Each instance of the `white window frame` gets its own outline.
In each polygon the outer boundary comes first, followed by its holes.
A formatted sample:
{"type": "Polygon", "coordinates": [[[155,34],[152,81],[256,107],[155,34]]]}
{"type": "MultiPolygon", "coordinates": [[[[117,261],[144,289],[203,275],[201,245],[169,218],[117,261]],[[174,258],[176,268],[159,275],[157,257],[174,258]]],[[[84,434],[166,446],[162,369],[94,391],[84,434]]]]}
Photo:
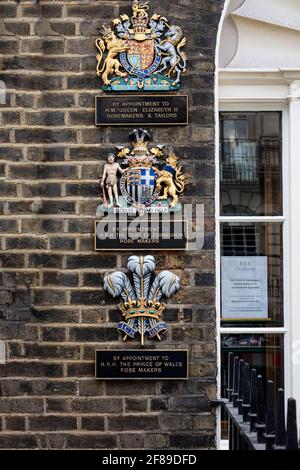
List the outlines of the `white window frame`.
{"type": "MultiPolygon", "coordinates": [[[[295,163],[291,166],[291,161],[296,161],[295,149],[297,145],[295,133],[290,122],[291,116],[291,104],[294,98],[300,107],[300,79],[300,70],[295,71],[271,70],[219,70],[219,79],[216,92],[217,99],[216,110],[216,288],[218,367],[218,394],[220,398],[221,388],[221,334],[246,333],[275,333],[284,335],[284,386],[286,395],[299,399],[300,367],[297,372],[295,358],[292,363],[293,343],[300,335],[293,330],[300,327],[300,312],[297,313],[297,304],[300,311],[300,299],[299,288],[289,282],[295,277],[297,261],[300,261],[300,249],[295,250],[296,240],[300,230],[300,221],[291,233],[291,216],[300,215],[300,209],[291,206],[290,182],[295,174],[295,163]],[[221,279],[220,226],[222,222],[250,222],[281,222],[283,226],[283,264],[284,326],[276,328],[221,327],[221,279]],[[220,177],[219,138],[220,140],[219,113],[226,112],[277,111],[282,113],[282,179],[283,215],[279,217],[231,217],[220,215],[220,177]],[[290,92],[296,89],[296,97],[290,92]],[[291,266],[291,255],[294,261],[291,266]],[[295,86],[295,79],[299,87],[295,86]]],[[[222,445],[220,437],[221,430],[220,421],[220,413],[218,413],[217,434],[218,449],[222,445]]],[[[293,199],[300,202],[300,184],[292,186],[294,194],[296,187],[298,198],[295,193],[293,199]]],[[[300,115],[300,110],[295,109],[296,117],[300,115]]],[[[300,142],[297,147],[300,151],[300,142]]],[[[300,152],[298,158],[300,161],[300,152]]]]}

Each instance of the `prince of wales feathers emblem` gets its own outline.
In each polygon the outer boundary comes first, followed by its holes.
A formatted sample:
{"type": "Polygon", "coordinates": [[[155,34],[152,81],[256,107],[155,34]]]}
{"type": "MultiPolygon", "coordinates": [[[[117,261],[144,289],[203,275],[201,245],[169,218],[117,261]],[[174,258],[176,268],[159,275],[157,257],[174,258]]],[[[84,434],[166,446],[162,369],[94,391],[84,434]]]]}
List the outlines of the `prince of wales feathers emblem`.
{"type": "Polygon", "coordinates": [[[164,271],[160,272],[153,278],[154,271],[156,266],[155,259],[151,254],[147,256],[133,256],[129,257],[127,267],[132,274],[134,287],[126,274],[120,271],[117,271],[111,274],[107,274],[104,279],[104,289],[115,298],[121,297],[123,302],[118,305],[125,320],[120,322],[118,326],[118,332],[124,336],[124,342],[128,337],[134,339],[138,333],[141,338],[141,345],[144,346],[145,336],[150,339],[156,337],[160,341],[162,335],[166,333],[167,327],[166,323],[162,319],[162,314],[165,308],[165,304],[161,302],[162,297],[169,298],[179,290],[180,286],[180,280],[178,276],[169,271],[164,271]]]}
{"type": "Polygon", "coordinates": [[[96,46],[98,50],[96,72],[103,82],[103,90],[108,91],[172,91],[180,89],[181,76],[186,70],[186,56],[182,49],[186,44],[186,39],[183,34],[182,29],[178,26],[170,25],[166,18],[156,13],[149,17],[149,2],[145,1],[133,0],[131,19],[126,13],[113,20],[112,25],[103,25],[100,30],[100,37],[96,39],[96,46]]]}

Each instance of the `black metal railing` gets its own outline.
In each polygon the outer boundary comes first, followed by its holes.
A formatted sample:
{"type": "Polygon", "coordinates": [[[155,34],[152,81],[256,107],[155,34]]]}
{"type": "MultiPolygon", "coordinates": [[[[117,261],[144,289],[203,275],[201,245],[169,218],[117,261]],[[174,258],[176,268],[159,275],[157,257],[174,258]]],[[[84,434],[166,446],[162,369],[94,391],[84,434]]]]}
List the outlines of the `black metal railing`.
{"type": "Polygon", "coordinates": [[[228,398],[222,401],[224,409],[227,414],[229,427],[229,450],[299,450],[297,422],[296,401],[292,398],[288,399],[287,406],[287,416],[285,419],[285,401],[283,388],[278,389],[275,397],[274,390],[274,381],[268,380],[265,394],[262,376],[257,374],[255,369],[250,370],[249,364],[244,361],[230,352],[228,358],[228,398]]]}

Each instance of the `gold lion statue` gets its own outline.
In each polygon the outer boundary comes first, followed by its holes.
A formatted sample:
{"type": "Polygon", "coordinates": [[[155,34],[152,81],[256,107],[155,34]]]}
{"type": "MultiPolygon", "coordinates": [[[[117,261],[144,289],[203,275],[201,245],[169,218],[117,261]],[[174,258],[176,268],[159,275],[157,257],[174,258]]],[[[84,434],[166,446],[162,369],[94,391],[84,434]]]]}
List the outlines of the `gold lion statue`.
{"type": "Polygon", "coordinates": [[[139,1],[138,0],[134,0],[132,5],[133,15],[134,18],[141,17],[148,17],[147,13],[146,13],[149,9],[148,1],[145,1],[145,3],[139,3],[139,1]]]}
{"type": "Polygon", "coordinates": [[[109,76],[114,73],[118,76],[122,77],[126,77],[127,73],[120,71],[121,64],[116,57],[119,53],[124,52],[129,49],[129,47],[126,41],[117,38],[115,34],[110,27],[103,26],[101,32],[104,39],[100,38],[97,38],[95,43],[99,53],[96,58],[98,62],[97,67],[97,76],[101,77],[105,85],[109,85],[110,83],[109,76]],[[107,57],[106,57],[101,68],[101,65],[105,49],[107,49],[108,53],[107,57]]]}
{"type": "Polygon", "coordinates": [[[185,186],[185,175],[183,175],[181,166],[178,166],[178,160],[175,154],[172,152],[166,160],[166,164],[161,171],[160,171],[156,180],[156,188],[159,190],[163,190],[163,194],[157,198],[160,200],[165,200],[169,197],[173,198],[170,204],[170,207],[175,207],[178,203],[178,194],[182,194],[184,190],[185,186]]]}

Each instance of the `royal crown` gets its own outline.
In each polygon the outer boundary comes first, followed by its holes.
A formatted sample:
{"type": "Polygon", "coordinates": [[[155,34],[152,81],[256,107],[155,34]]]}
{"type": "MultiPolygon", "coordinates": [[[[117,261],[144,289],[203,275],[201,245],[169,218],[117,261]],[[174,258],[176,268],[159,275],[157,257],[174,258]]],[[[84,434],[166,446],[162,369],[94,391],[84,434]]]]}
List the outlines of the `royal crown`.
{"type": "Polygon", "coordinates": [[[100,28],[100,33],[104,38],[108,38],[109,39],[113,36],[113,32],[111,27],[106,25],[102,25],[101,30],[100,28]]]}
{"type": "Polygon", "coordinates": [[[148,16],[147,18],[143,17],[139,17],[135,18],[133,17],[131,21],[132,21],[132,25],[136,33],[142,33],[146,30],[148,22],[148,16]]]}

